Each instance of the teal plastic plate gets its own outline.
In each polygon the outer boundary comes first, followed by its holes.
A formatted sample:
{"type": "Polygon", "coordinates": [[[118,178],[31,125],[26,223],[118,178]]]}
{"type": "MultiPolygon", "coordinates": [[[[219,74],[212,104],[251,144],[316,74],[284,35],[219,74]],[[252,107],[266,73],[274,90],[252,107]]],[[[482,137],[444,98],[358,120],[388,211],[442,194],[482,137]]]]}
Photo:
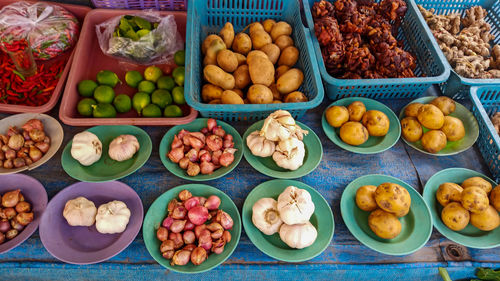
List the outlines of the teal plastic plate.
{"type": "Polygon", "coordinates": [[[334,220],[331,208],[327,202],[318,191],[304,183],[293,180],[278,179],[265,182],[259,185],[252,190],[247,197],[243,205],[242,214],[243,225],[246,233],[254,245],[261,251],[267,255],[278,260],[289,262],[302,262],[314,258],[323,252],[329,245],[334,233],[334,220]],[[266,235],[253,225],[252,220],[252,207],[259,199],[268,197],[276,199],[287,187],[292,185],[307,190],[310,194],[315,206],[315,210],[310,220],[311,224],[315,227],[318,233],[317,239],[311,246],[301,249],[293,249],[286,245],[280,238],[278,233],[271,235],[266,235]]]}
{"type": "Polygon", "coordinates": [[[363,102],[367,110],[378,110],[386,114],[389,119],[390,123],[389,131],[385,136],[379,137],[370,136],[366,142],[358,146],[354,146],[344,143],[340,137],[340,128],[335,128],[329,125],[325,116],[326,108],[322,116],[322,126],[325,133],[330,140],[338,146],[348,151],[361,154],[373,154],[382,152],[394,146],[400,137],[401,131],[399,120],[393,111],[382,103],[371,99],[359,97],[351,97],[339,100],[332,103],[327,108],[334,105],[343,106],[347,106],[355,101],[359,101],[363,102]]]}
{"type": "Polygon", "coordinates": [[[460,231],[454,231],[448,228],[441,220],[441,212],[443,208],[435,197],[437,190],[442,183],[449,182],[460,184],[466,179],[472,177],[481,177],[490,182],[494,188],[497,184],[491,179],[478,172],[463,168],[450,168],[438,172],[431,177],[426,183],[423,194],[424,199],[430,208],[433,218],[434,225],[439,232],[447,238],[457,243],[471,248],[484,249],[494,248],[500,246],[500,226],[491,231],[482,231],[470,224],[464,229],[460,231]]]}
{"type": "Polygon", "coordinates": [[[407,255],[412,253],[424,246],[429,239],[432,231],[432,219],[430,210],[421,195],[407,183],[391,176],[375,174],[360,177],[350,183],[345,189],[342,195],[340,204],[342,217],[352,235],[367,247],[384,254],[393,255],[407,255]],[[409,213],[405,216],[399,219],[402,225],[402,231],[395,239],[384,239],[377,236],[373,233],[368,224],[368,217],[370,212],[364,211],[358,208],[355,201],[356,192],[359,187],[366,185],[373,185],[377,186],[385,182],[389,182],[398,184],[407,189],[411,198],[411,205],[409,213]]]}

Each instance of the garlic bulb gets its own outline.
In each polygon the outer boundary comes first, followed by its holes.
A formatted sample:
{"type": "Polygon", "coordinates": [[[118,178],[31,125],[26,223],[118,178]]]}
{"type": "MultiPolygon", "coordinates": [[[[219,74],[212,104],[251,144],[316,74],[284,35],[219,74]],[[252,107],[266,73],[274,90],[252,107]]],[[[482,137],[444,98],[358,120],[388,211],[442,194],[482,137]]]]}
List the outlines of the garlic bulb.
{"type": "Polygon", "coordinates": [[[274,153],[275,149],[275,143],[272,141],[268,140],[264,137],[260,135],[260,131],[254,131],[247,137],[246,141],[247,145],[250,149],[253,155],[263,157],[268,157],[272,155],[274,153]]]}
{"type": "Polygon", "coordinates": [[[279,234],[282,241],[286,243],[289,247],[294,248],[301,249],[309,246],[313,244],[317,237],[317,231],[315,227],[308,221],[303,224],[297,224],[291,225],[283,224],[280,229],[279,234]]]}
{"type": "Polygon", "coordinates": [[[74,199],[68,200],[65,205],[63,212],[63,216],[67,221],[69,225],[74,226],[90,226],[94,224],[97,211],[97,209],[92,201],[80,196],[74,199]]]}
{"type": "Polygon", "coordinates": [[[102,144],[98,137],[94,134],[88,131],[84,131],[75,135],[72,141],[71,153],[72,157],[76,160],[81,164],[85,166],[89,166],[96,162],[101,158],[102,152],[102,144]]]}
{"type": "Polygon", "coordinates": [[[273,155],[273,159],[278,166],[290,170],[296,170],[302,166],[305,156],[305,150],[304,143],[296,138],[294,137],[279,142],[273,155]]]}
{"type": "Polygon", "coordinates": [[[308,133],[308,131],[301,129],[296,123],[294,119],[288,111],[282,110],[277,110],[269,115],[265,120],[263,126],[260,131],[260,135],[265,137],[268,140],[275,141],[286,140],[292,137],[297,137],[300,141],[303,137],[303,135],[308,133]]]}
{"type": "Polygon", "coordinates": [[[115,200],[107,203],[100,206],[97,211],[96,222],[96,227],[97,231],[104,234],[108,234],[121,233],[125,230],[130,218],[131,213],[127,206],[124,202],[115,200]]]}
{"type": "Polygon", "coordinates": [[[114,139],[110,144],[108,154],[111,159],[121,162],[132,158],[135,153],[140,149],[140,145],[136,137],[132,135],[120,135],[114,139]]]}
{"type": "Polygon", "coordinates": [[[277,208],[281,218],[285,224],[293,225],[294,224],[302,224],[308,222],[313,213],[314,213],[315,207],[310,195],[305,189],[300,189],[294,186],[289,186],[279,195],[278,199],[277,208]]]}
{"type": "Polygon", "coordinates": [[[269,198],[262,198],[253,205],[252,210],[252,221],[255,226],[262,232],[267,235],[271,235],[277,232],[282,224],[282,221],[277,210],[277,203],[275,199],[269,198]]]}

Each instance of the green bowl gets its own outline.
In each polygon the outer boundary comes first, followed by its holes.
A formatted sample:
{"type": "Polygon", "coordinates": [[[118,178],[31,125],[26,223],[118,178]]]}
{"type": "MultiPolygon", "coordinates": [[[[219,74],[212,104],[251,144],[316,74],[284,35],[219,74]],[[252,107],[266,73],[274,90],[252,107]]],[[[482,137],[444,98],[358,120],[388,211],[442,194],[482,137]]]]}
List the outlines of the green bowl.
{"type": "Polygon", "coordinates": [[[66,173],[77,180],[89,182],[102,182],[116,180],[130,175],[144,165],[151,155],[152,147],[152,143],[150,137],[145,131],[138,127],[129,125],[115,125],[111,126],[96,126],[86,130],[93,133],[99,138],[102,143],[103,147],[102,155],[99,161],[89,166],[83,166],[71,156],[71,151],[72,141],[68,142],[62,153],[61,162],[62,166],[66,173]],[[130,134],[135,136],[139,142],[140,148],[138,152],[129,160],[119,162],[111,159],[108,154],[108,148],[111,141],[115,138],[123,134],[130,134]]]}
{"type": "Polygon", "coordinates": [[[338,146],[348,151],[361,154],[373,154],[382,152],[394,146],[400,137],[401,131],[399,120],[393,111],[382,103],[371,99],[359,97],[353,97],[349,98],[345,98],[334,102],[327,107],[327,109],[331,106],[335,105],[342,106],[347,106],[355,101],[359,101],[363,102],[367,110],[378,110],[386,114],[390,122],[389,132],[384,136],[379,137],[371,136],[369,138],[366,142],[358,146],[354,146],[344,143],[340,137],[340,128],[335,128],[329,125],[326,119],[325,112],[323,112],[322,121],[322,126],[325,133],[330,140],[338,146]]]}
{"type": "Polygon", "coordinates": [[[490,182],[494,186],[498,185],[493,180],[476,171],[463,168],[449,168],[438,172],[431,177],[427,182],[424,188],[423,196],[432,213],[434,225],[439,232],[447,238],[457,243],[471,248],[484,249],[494,248],[500,246],[500,226],[491,231],[482,231],[470,224],[464,229],[460,231],[454,231],[448,228],[441,220],[441,212],[443,208],[437,200],[435,196],[437,189],[442,183],[449,182],[460,184],[466,179],[472,177],[481,177],[490,182]]]}
{"type": "Polygon", "coordinates": [[[261,157],[253,155],[247,145],[246,142],[247,137],[253,132],[261,129],[265,120],[261,120],[251,125],[243,135],[243,140],[245,140],[244,149],[244,154],[245,158],[253,168],[262,173],[271,177],[286,179],[292,179],[304,176],[310,173],[318,166],[321,161],[323,153],[322,145],[320,140],[313,130],[301,122],[296,122],[301,128],[310,132],[306,135],[305,135],[303,140],[306,152],[303,165],[294,171],[285,169],[278,166],[274,161],[271,156],[267,157],[261,157]]]}
{"type": "Polygon", "coordinates": [[[345,189],[341,198],[341,214],[346,225],[355,238],[369,248],[381,253],[391,255],[407,255],[416,251],[425,245],[429,239],[432,232],[432,218],[429,208],[420,194],[407,183],[391,176],[373,174],[360,177],[350,183],[345,189]],[[385,182],[389,182],[398,184],[407,189],[411,198],[411,205],[409,213],[405,216],[399,219],[402,225],[402,231],[395,239],[384,239],[377,236],[373,233],[368,224],[368,217],[370,212],[364,211],[358,208],[355,201],[356,192],[359,187],[366,185],[373,185],[377,186],[385,182]]]}
{"type": "Polygon", "coordinates": [[[161,141],[159,149],[160,158],[164,166],[173,174],[181,178],[192,181],[206,181],[219,178],[229,173],[237,166],[241,159],[243,154],[243,142],[240,135],[233,127],[226,123],[219,120],[217,120],[217,125],[220,125],[224,129],[226,133],[231,134],[233,137],[234,146],[237,150],[235,153],[233,163],[227,167],[221,167],[213,172],[212,174],[204,175],[200,173],[196,176],[192,177],[187,174],[186,170],[181,169],[178,164],[173,162],[167,157],[170,147],[175,135],[183,129],[192,132],[197,132],[206,127],[208,118],[199,118],[187,124],[175,126],[166,132],[161,141]]]}
{"type": "Polygon", "coordinates": [[[323,252],[328,246],[333,236],[335,225],[332,210],[327,202],[318,191],[302,182],[291,180],[278,179],[265,182],[259,185],[252,190],[247,197],[244,203],[242,211],[242,218],[245,231],[252,242],[259,250],[271,257],[282,261],[291,262],[302,262],[314,258],[323,252]],[[259,199],[267,197],[273,198],[277,200],[278,196],[290,185],[307,190],[310,194],[315,206],[315,210],[310,220],[311,224],[317,229],[318,235],[316,240],[311,246],[301,249],[293,249],[286,245],[280,238],[278,233],[271,235],[266,235],[253,225],[252,220],[252,207],[259,199]]]}
{"type": "MultiPolygon", "coordinates": [[[[447,156],[457,154],[466,150],[472,146],[476,141],[479,135],[479,129],[477,121],[471,112],[460,103],[456,102],[456,108],[454,112],[449,116],[455,117],[459,119],[463,122],[465,129],[466,134],[464,138],[458,141],[448,141],[446,146],[442,150],[437,153],[431,153],[426,151],[423,147],[420,140],[416,142],[408,142],[404,137],[402,138],[408,145],[417,150],[421,152],[429,155],[440,156],[447,156]]],[[[415,100],[410,103],[421,103],[426,104],[431,102],[435,97],[423,97],[415,100]]],[[[401,110],[399,117],[401,121],[404,117],[404,112],[406,106],[401,110]]],[[[430,129],[423,127],[424,134],[430,129]]]]}
{"type": "Polygon", "coordinates": [[[161,265],[170,270],[183,273],[198,273],[207,271],[216,267],[229,258],[234,251],[239,241],[241,233],[241,221],[238,209],[231,199],[223,192],[211,186],[202,184],[188,184],[175,187],[167,191],[157,198],[150,207],[144,219],[143,226],[143,238],[147,249],[152,257],[161,265]],[[211,195],[217,195],[221,200],[221,204],[219,208],[229,214],[233,220],[234,225],[230,232],[232,237],[230,243],[226,244],[224,250],[221,254],[210,254],[206,261],[197,266],[190,262],[186,265],[182,266],[174,266],[170,265],[170,261],[162,257],[161,253],[159,249],[161,243],[156,237],[156,231],[164,219],[167,215],[167,206],[170,201],[177,197],[178,193],[185,189],[189,190],[194,196],[202,196],[207,197],[211,195]]]}

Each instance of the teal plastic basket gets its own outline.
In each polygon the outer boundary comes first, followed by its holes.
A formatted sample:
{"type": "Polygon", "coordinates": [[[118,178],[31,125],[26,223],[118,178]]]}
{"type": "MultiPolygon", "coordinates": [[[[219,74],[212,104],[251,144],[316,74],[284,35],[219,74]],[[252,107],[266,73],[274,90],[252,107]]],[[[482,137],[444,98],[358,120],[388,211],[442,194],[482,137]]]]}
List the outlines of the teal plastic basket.
{"type": "MultiPolygon", "coordinates": [[[[486,9],[488,14],[485,20],[490,24],[492,28],[491,32],[495,35],[494,44],[500,44],[500,1],[496,0],[419,0],[415,0],[416,4],[422,5],[424,8],[429,9],[434,8],[436,14],[442,14],[459,13],[464,16],[466,10],[474,6],[480,6],[486,9]]],[[[475,86],[500,84],[500,79],[475,79],[467,78],[457,74],[445,58],[444,62],[451,71],[449,79],[444,83],[440,83],[440,88],[444,95],[446,95],[455,99],[463,99],[469,97],[470,87],[475,86]]],[[[437,43],[430,29],[426,23],[420,12],[418,14],[419,20],[425,23],[425,30],[435,45],[437,43]]],[[[439,52],[444,55],[442,51],[438,49],[439,52]]]]}
{"type": "Polygon", "coordinates": [[[188,18],[186,34],[186,66],[185,95],[187,103],[205,117],[210,117],[229,121],[248,120],[257,120],[265,118],[271,113],[279,109],[287,110],[296,118],[302,117],[308,109],[314,108],[322,102],[324,95],[324,91],[321,80],[315,56],[312,50],[312,45],[309,32],[303,25],[301,21],[299,1],[293,0],[249,0],[229,1],[207,0],[195,0],[189,2],[187,14],[188,18]],[[299,59],[296,66],[304,72],[304,81],[299,90],[308,97],[308,101],[299,103],[263,104],[247,104],[243,105],[213,104],[203,103],[201,99],[201,89],[203,82],[201,44],[208,34],[218,33],[226,22],[231,22],[235,29],[235,33],[242,31],[249,24],[256,21],[262,21],[269,18],[278,21],[282,20],[288,22],[293,28],[292,38],[300,52],[299,59]]]}
{"type": "Polygon", "coordinates": [[[479,125],[479,137],[477,143],[485,161],[489,167],[492,174],[496,182],[500,182],[500,138],[493,125],[490,118],[497,112],[500,111],[500,86],[483,86],[479,87],[470,87],[470,97],[472,101],[472,111],[479,125]]]}
{"type": "MultiPolygon", "coordinates": [[[[377,99],[412,98],[417,97],[424,93],[431,85],[442,83],[447,80],[450,72],[449,65],[447,66],[443,63],[446,59],[435,41],[431,41],[424,28],[424,24],[417,17],[420,13],[417,9],[415,4],[410,0],[405,0],[408,6],[408,10],[402,22],[397,39],[403,41],[405,45],[405,50],[410,52],[416,56],[417,60],[417,67],[414,73],[419,77],[411,78],[367,79],[336,79],[327,72],[321,53],[321,49],[314,32],[314,23],[311,12],[312,5],[319,0],[303,0],[305,14],[308,26],[310,30],[313,44],[321,75],[325,85],[327,95],[330,99],[335,100],[348,97],[359,96],[377,99]]],[[[375,0],[376,3],[381,1],[375,0]]]]}

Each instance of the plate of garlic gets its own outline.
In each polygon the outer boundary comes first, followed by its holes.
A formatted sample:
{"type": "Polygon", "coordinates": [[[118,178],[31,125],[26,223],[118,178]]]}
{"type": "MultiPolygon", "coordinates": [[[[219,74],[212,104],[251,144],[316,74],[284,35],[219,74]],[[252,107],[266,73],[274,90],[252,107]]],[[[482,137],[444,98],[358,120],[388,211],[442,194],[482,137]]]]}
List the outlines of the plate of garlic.
{"type": "Polygon", "coordinates": [[[322,145],[320,140],[313,130],[302,123],[295,121],[288,111],[278,110],[271,114],[264,120],[258,121],[248,128],[243,137],[245,143],[243,152],[246,160],[256,170],[266,175],[277,178],[286,179],[292,179],[301,177],[306,175],[313,171],[321,162],[323,151],[322,145]]]}
{"type": "Polygon", "coordinates": [[[321,254],[330,244],[334,231],[334,217],[330,206],[318,191],[304,183],[294,180],[278,179],[265,182],[254,188],[247,197],[244,203],[242,211],[242,221],[246,233],[254,245],[264,253],[273,258],[288,262],[300,262],[309,260],[321,254]]]}

